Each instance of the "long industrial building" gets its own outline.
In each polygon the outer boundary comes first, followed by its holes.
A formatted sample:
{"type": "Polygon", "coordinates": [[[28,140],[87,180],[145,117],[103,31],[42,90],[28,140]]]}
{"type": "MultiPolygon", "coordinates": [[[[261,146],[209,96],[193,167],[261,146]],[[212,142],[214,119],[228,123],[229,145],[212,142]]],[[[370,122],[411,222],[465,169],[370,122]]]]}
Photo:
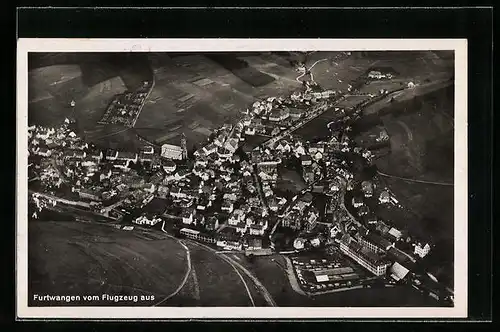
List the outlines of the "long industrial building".
{"type": "Polygon", "coordinates": [[[340,249],[343,253],[347,255],[357,262],[362,266],[377,276],[381,276],[385,274],[390,263],[385,260],[381,259],[379,256],[369,249],[363,246],[349,237],[344,237],[340,242],[340,249]]]}

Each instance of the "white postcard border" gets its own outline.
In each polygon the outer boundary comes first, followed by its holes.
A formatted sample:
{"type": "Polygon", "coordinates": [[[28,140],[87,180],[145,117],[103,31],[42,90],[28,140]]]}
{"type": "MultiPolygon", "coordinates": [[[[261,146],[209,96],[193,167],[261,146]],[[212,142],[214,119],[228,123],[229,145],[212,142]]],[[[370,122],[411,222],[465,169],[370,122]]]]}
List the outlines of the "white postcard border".
{"type": "Polygon", "coordinates": [[[381,319],[422,318],[467,318],[467,273],[468,269],[467,204],[467,40],[463,39],[42,39],[33,39],[18,39],[17,48],[17,96],[16,213],[16,303],[17,317],[21,319],[65,318],[84,319],[190,319],[224,318],[229,319],[264,318],[268,319],[287,318],[291,319],[332,318],[364,318],[381,319]],[[27,276],[28,252],[27,229],[28,224],[27,207],[28,188],[27,183],[28,139],[27,135],[28,93],[27,89],[28,75],[27,52],[181,52],[212,51],[312,51],[324,51],[455,50],[455,134],[454,138],[455,154],[454,188],[455,192],[454,205],[454,254],[455,306],[451,308],[419,308],[397,307],[392,308],[374,307],[366,308],[344,307],[244,307],[65,307],[28,307],[27,276]]]}

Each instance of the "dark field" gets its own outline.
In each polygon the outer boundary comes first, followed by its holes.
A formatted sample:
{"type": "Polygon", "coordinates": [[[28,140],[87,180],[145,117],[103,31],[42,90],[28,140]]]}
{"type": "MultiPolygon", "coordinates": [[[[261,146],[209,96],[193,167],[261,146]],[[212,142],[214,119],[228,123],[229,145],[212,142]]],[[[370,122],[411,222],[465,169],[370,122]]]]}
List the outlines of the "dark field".
{"type": "Polygon", "coordinates": [[[400,227],[408,230],[410,234],[429,241],[436,246],[431,252],[438,252],[440,259],[433,259],[432,265],[442,266],[445,270],[443,279],[452,286],[454,245],[454,186],[439,185],[439,183],[454,183],[454,175],[453,86],[427,94],[416,100],[411,100],[396,106],[395,115],[383,117],[383,122],[391,139],[391,153],[384,157],[377,160],[377,166],[380,171],[392,175],[420,180],[437,182],[437,184],[414,183],[398,179],[381,176],[381,180],[393,191],[400,202],[407,209],[380,207],[378,213],[383,219],[390,220],[400,227]]]}
{"type": "Polygon", "coordinates": [[[312,120],[294,132],[294,134],[300,136],[305,140],[312,140],[321,138],[330,135],[330,132],[327,126],[330,122],[338,117],[334,109],[334,107],[316,118],[312,120]]]}
{"type": "MultiPolygon", "coordinates": [[[[252,305],[245,288],[241,280],[238,275],[230,265],[221,258],[216,256],[214,253],[191,242],[187,241],[186,244],[190,250],[192,263],[192,271],[187,283],[180,293],[164,304],[166,306],[237,306],[246,307],[252,305]]],[[[250,290],[257,306],[266,304],[257,292],[251,281],[241,273],[250,290]]]]}
{"type": "MultiPolygon", "coordinates": [[[[136,231],[122,231],[109,226],[71,222],[51,222],[34,221],[29,223],[29,236],[28,270],[30,305],[35,305],[31,301],[33,294],[66,295],[100,295],[104,293],[127,295],[155,295],[155,299],[160,299],[174,291],[181,281],[186,271],[186,259],[184,249],[175,241],[161,234],[150,235],[136,231]]],[[[113,305],[113,303],[101,302],[86,303],[86,301],[68,303],[72,305],[113,305]]],[[[154,304],[149,301],[134,303],[134,305],[147,306],[154,304]]],[[[59,305],[62,303],[51,303],[51,305],[59,305]]]]}

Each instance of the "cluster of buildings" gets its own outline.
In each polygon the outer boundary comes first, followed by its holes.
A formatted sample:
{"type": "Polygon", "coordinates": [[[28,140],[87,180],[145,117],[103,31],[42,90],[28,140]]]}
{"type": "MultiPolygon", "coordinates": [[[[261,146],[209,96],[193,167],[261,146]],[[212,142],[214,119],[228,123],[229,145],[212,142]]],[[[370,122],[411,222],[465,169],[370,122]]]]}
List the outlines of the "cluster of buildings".
{"type": "MultiPolygon", "coordinates": [[[[398,248],[398,242],[404,241],[403,232],[389,226],[375,216],[364,203],[365,199],[377,199],[380,204],[399,203],[389,191],[377,193],[371,180],[360,183],[362,196],[354,196],[352,203],[358,214],[354,217],[344,206],[344,194],[355,187],[351,164],[338,153],[352,153],[360,156],[370,165],[372,156],[369,150],[353,147],[347,134],[332,134],[330,140],[312,143],[289,137],[281,139],[271,146],[259,147],[245,154],[240,148],[247,135],[261,135],[276,136],[314,111],[313,104],[336,96],[336,91],[316,91],[310,87],[304,92],[294,92],[290,97],[272,97],[254,103],[237,123],[218,128],[209,142],[194,152],[193,160],[188,160],[185,135],[179,145],[163,144],[159,153],[152,147],[147,145],[137,152],[109,150],[101,151],[85,142],[70,129],[72,122],[68,120],[58,128],[29,127],[29,156],[38,159],[34,164],[42,181],[59,187],[65,182],[77,199],[91,203],[96,212],[118,220],[129,216],[132,223],[139,225],[155,226],[166,218],[177,218],[181,235],[227,249],[241,250],[246,249],[259,250],[264,247],[270,228],[270,215],[278,216],[282,226],[301,234],[315,233],[322,214],[313,203],[312,192],[328,196],[324,218],[330,222],[329,237],[335,239],[340,251],[377,276],[385,275],[389,272],[397,278],[408,272],[415,261],[414,256],[424,257],[431,249],[429,244],[413,240],[411,253],[398,248]],[[275,193],[279,167],[287,158],[297,158],[302,176],[308,188],[289,201],[275,193]]],[[[138,91],[118,96],[113,100],[100,123],[118,123],[133,127],[151,87],[147,81],[138,91]]],[[[351,270],[331,270],[327,276],[316,276],[331,279],[350,274],[351,270]]],[[[303,249],[304,243],[299,236],[294,243],[295,249],[303,249]]],[[[373,71],[367,76],[378,79],[389,76],[373,71]]],[[[343,122],[347,114],[339,111],[343,122]]],[[[317,247],[320,241],[315,237],[314,243],[317,247]]],[[[386,135],[381,135],[380,140],[387,140],[386,135]]]]}
{"type": "Polygon", "coordinates": [[[147,97],[152,87],[152,82],[145,81],[142,86],[135,91],[122,94],[115,95],[99,122],[99,124],[120,124],[129,127],[134,127],[135,124],[141,112],[147,97]]]}
{"type": "Polygon", "coordinates": [[[392,79],[393,77],[394,76],[390,73],[382,73],[381,71],[373,70],[368,73],[368,78],[373,79],[383,79],[387,78],[388,79],[392,79]]]}

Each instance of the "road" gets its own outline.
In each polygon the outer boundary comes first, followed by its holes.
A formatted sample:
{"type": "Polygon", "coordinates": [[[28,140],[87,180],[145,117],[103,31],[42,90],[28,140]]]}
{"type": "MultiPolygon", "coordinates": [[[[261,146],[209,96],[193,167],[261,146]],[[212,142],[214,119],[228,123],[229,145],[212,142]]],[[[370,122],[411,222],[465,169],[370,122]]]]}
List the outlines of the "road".
{"type": "Polygon", "coordinates": [[[237,274],[242,282],[246,290],[248,296],[250,300],[253,307],[255,307],[255,303],[247,284],[245,280],[234,264],[229,260],[229,257],[224,254],[222,254],[218,256],[220,257],[230,265],[237,274]]]}
{"type": "Polygon", "coordinates": [[[325,58],[323,59],[318,60],[312,65],[311,66],[308,70],[309,74],[310,74],[311,80],[314,84],[315,83],[314,78],[312,71],[312,70],[316,64],[320,63],[321,62],[329,60],[325,58]]]}
{"type": "Polygon", "coordinates": [[[164,228],[165,224],[164,220],[161,229],[164,234],[168,237],[175,240],[176,241],[184,248],[186,252],[187,264],[187,269],[184,277],[182,281],[176,289],[176,290],[162,299],[162,300],[153,305],[153,306],[157,306],[165,302],[174,296],[178,294],[180,290],[184,287],[190,275],[192,270],[192,266],[190,252],[189,248],[180,240],[169,234],[167,232],[164,228]]]}
{"type": "Polygon", "coordinates": [[[32,190],[28,190],[29,194],[38,194],[38,195],[46,198],[49,199],[69,205],[73,205],[80,206],[88,208],[90,208],[90,204],[85,202],[77,201],[72,201],[62,198],[48,194],[44,193],[36,192],[32,190]]]}
{"type": "Polygon", "coordinates": [[[454,186],[454,183],[442,182],[428,181],[402,177],[388,174],[378,171],[377,172],[378,174],[382,176],[397,179],[402,180],[404,181],[418,183],[435,185],[450,186],[454,186]]]}
{"type": "Polygon", "coordinates": [[[203,244],[193,241],[189,240],[189,242],[194,244],[200,247],[202,247],[209,251],[213,252],[215,254],[220,256],[233,266],[238,268],[249,278],[250,278],[257,288],[266,301],[270,306],[276,306],[276,302],[274,300],[272,296],[262,283],[247,269],[233,259],[228,256],[224,254],[218,254],[217,250],[203,244]]]}
{"type": "Polygon", "coordinates": [[[103,208],[104,212],[101,214],[108,216],[110,211],[115,208],[122,205],[125,202],[126,198],[124,198],[113,204],[103,208]]]}
{"type": "Polygon", "coordinates": [[[293,270],[293,266],[291,261],[288,257],[284,256],[283,256],[286,261],[286,268],[282,267],[281,265],[276,262],[285,272],[287,276],[291,286],[294,291],[302,295],[307,296],[307,293],[302,290],[293,270]]]}
{"type": "Polygon", "coordinates": [[[266,212],[268,211],[268,207],[265,198],[262,188],[261,182],[257,173],[257,166],[255,163],[253,166],[253,171],[252,173],[254,177],[254,179],[256,183],[257,189],[261,203],[263,207],[266,212]]]}

